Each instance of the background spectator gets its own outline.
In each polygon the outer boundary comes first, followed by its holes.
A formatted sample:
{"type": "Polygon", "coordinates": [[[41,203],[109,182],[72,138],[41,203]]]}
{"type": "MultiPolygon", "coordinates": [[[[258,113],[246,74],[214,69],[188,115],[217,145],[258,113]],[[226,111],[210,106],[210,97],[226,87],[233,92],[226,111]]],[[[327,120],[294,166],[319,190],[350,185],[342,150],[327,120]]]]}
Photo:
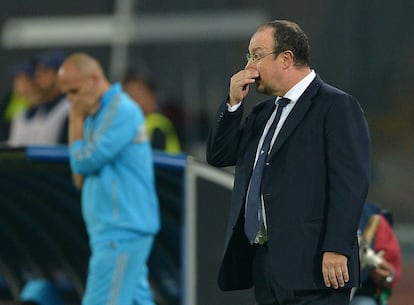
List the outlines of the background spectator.
{"type": "Polygon", "coordinates": [[[3,99],[0,104],[0,141],[8,140],[11,121],[21,113],[28,108],[35,108],[40,100],[39,93],[34,83],[33,78],[35,67],[35,59],[30,59],[21,63],[13,65],[10,69],[10,73],[12,77],[12,85],[10,90],[3,99]]]}
{"type": "Polygon", "coordinates": [[[13,119],[11,124],[10,133],[8,144],[12,146],[45,145],[67,144],[67,135],[68,115],[70,106],[68,100],[60,90],[57,80],[57,72],[65,57],[65,53],[61,51],[48,51],[43,53],[37,58],[33,81],[36,89],[39,95],[39,103],[34,104],[28,109],[13,119]]]}
{"type": "Polygon", "coordinates": [[[142,76],[137,76],[130,72],[123,78],[123,87],[125,91],[140,107],[144,112],[147,131],[153,148],[169,153],[181,153],[181,144],[175,127],[168,117],[161,113],[157,95],[155,83],[151,80],[142,76]]]}
{"type": "Polygon", "coordinates": [[[361,252],[361,280],[362,284],[361,288],[357,289],[355,295],[351,301],[351,305],[387,305],[393,288],[399,280],[401,271],[401,253],[398,240],[392,228],[393,220],[391,213],[381,208],[377,205],[373,203],[365,203],[358,231],[363,240],[360,248],[361,252]],[[372,239],[368,235],[372,235],[372,239]],[[363,247],[369,247],[368,249],[363,247]]]}

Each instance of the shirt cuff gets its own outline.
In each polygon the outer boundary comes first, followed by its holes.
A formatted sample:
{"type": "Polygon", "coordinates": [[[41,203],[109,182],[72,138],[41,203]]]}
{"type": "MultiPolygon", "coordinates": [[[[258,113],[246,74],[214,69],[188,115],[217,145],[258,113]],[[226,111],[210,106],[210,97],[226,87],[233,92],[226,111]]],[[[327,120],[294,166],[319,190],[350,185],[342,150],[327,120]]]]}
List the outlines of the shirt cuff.
{"type": "Polygon", "coordinates": [[[241,106],[241,102],[238,103],[234,105],[229,105],[231,104],[227,103],[227,110],[230,112],[234,112],[241,106]]]}

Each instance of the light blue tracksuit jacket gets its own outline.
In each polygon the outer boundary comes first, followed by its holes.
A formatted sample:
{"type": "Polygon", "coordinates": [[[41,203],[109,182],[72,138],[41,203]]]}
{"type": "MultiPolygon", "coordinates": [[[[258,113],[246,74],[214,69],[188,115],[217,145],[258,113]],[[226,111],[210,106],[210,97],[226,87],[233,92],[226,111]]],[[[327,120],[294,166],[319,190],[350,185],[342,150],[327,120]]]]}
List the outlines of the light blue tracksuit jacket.
{"type": "Polygon", "coordinates": [[[137,233],[155,235],[159,229],[159,212],[158,201],[155,189],[152,154],[151,148],[146,134],[144,116],[141,110],[122,90],[120,84],[114,84],[101,98],[100,110],[93,116],[88,116],[85,121],[84,128],[84,139],[73,142],[69,148],[71,171],[84,176],[84,182],[82,192],[82,211],[91,244],[102,241],[123,238],[133,238],[137,233]]]}

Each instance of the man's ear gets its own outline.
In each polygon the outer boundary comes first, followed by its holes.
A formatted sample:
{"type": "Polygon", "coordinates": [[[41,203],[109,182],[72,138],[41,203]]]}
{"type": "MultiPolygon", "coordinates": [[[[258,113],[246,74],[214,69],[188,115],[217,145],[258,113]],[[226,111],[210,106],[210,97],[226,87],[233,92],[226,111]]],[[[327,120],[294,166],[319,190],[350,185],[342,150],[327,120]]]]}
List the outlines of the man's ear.
{"type": "Polygon", "coordinates": [[[283,67],[285,70],[289,68],[289,67],[293,65],[294,61],[294,55],[292,51],[291,50],[287,50],[283,52],[282,53],[282,61],[283,67]]]}

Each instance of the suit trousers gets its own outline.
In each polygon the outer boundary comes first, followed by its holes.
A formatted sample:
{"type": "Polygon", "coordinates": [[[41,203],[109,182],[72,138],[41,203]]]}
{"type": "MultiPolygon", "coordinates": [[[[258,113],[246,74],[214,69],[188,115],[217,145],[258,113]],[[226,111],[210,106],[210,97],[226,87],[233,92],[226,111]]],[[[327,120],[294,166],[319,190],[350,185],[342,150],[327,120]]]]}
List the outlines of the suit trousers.
{"type": "Polygon", "coordinates": [[[283,288],[275,279],[271,270],[271,265],[268,247],[266,243],[263,245],[254,245],[256,249],[255,255],[253,261],[253,273],[254,291],[257,305],[312,305],[348,305],[350,301],[350,297],[351,289],[331,289],[309,290],[291,290],[283,288]]]}

